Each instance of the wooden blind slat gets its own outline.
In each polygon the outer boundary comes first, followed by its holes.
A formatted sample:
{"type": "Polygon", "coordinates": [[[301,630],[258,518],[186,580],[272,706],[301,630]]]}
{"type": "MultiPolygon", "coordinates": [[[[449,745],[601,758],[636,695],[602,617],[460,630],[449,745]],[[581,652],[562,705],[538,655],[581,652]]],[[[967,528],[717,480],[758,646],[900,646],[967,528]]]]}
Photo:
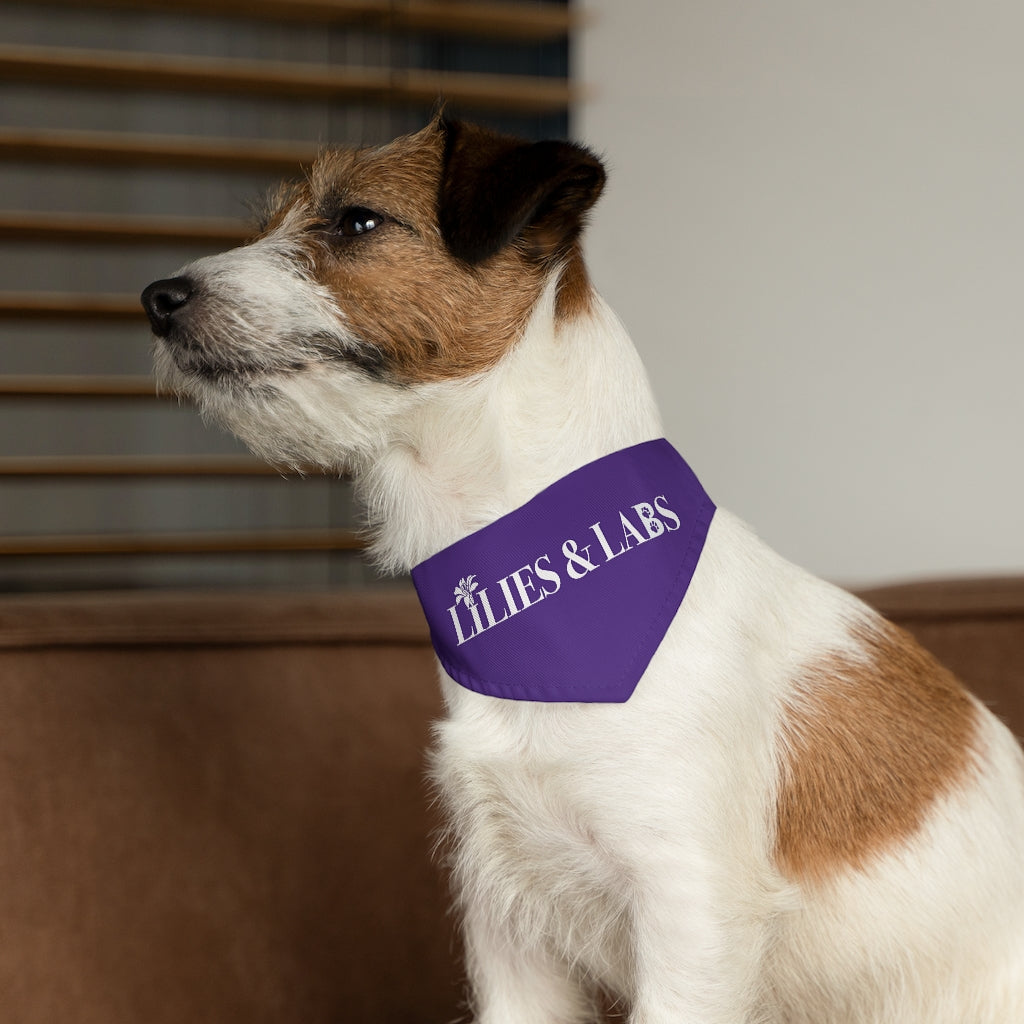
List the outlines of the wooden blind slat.
{"type": "Polygon", "coordinates": [[[16,293],[0,293],[0,319],[58,320],[91,321],[144,321],[144,314],[138,297],[130,295],[58,293],[46,292],[16,293]]]}
{"type": "MultiPolygon", "coordinates": [[[[557,40],[565,37],[580,19],[564,5],[499,2],[492,0],[402,0],[398,3],[393,0],[176,0],[173,10],[192,14],[340,25],[358,25],[389,30],[452,34],[525,41],[557,40]]],[[[166,10],[166,0],[96,0],[91,7],[166,10]]],[[[44,0],[45,5],[81,6],[82,0],[44,0]]]]}
{"type": "Polygon", "coordinates": [[[236,456],[105,456],[0,457],[0,478],[58,479],[63,478],[110,478],[281,477],[288,473],[252,458],[236,456]]]}
{"type": "Polygon", "coordinates": [[[204,139],[185,136],[165,136],[72,130],[37,130],[21,128],[0,128],[0,159],[52,163],[109,166],[154,167],[195,170],[258,172],[276,175],[294,174],[300,167],[312,163],[318,154],[318,148],[307,144],[250,140],[204,139]]]}
{"type": "Polygon", "coordinates": [[[339,100],[431,106],[440,97],[473,108],[522,113],[556,112],[566,109],[576,96],[567,80],[527,76],[384,68],[343,68],[326,65],[220,58],[191,57],[58,47],[12,46],[0,46],[0,79],[50,85],[99,87],[113,89],[273,96],[280,98],[339,100]]]}
{"type": "Polygon", "coordinates": [[[79,534],[0,537],[0,556],[168,555],[191,554],[209,554],[361,551],[366,545],[355,531],[336,529],[319,530],[285,530],[253,531],[134,534],[79,534]]]}
{"type": "Polygon", "coordinates": [[[393,18],[395,27],[416,31],[475,35],[514,40],[554,40],[566,37],[579,20],[566,5],[550,4],[527,5],[510,3],[467,2],[439,2],[435,0],[408,0],[402,5],[389,4],[394,12],[393,18]]]}
{"type": "Polygon", "coordinates": [[[35,398],[153,398],[158,394],[155,382],[152,377],[141,375],[0,375],[0,397],[35,398]]]}
{"type": "Polygon", "coordinates": [[[224,218],[147,217],[130,215],[109,216],[86,214],[10,211],[0,211],[0,240],[74,243],[148,245],[157,244],[213,246],[220,247],[237,245],[253,234],[251,228],[242,221],[224,218]]]}

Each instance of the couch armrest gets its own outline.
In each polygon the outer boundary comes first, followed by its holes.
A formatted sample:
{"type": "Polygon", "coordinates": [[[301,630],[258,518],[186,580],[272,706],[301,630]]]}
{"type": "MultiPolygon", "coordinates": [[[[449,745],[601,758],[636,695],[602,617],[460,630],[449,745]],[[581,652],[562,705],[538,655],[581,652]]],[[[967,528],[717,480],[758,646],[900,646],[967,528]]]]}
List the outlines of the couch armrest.
{"type": "Polygon", "coordinates": [[[889,618],[911,631],[921,643],[950,668],[1020,736],[1024,735],[1024,577],[989,578],[924,581],[876,588],[861,592],[861,596],[889,618]]]}

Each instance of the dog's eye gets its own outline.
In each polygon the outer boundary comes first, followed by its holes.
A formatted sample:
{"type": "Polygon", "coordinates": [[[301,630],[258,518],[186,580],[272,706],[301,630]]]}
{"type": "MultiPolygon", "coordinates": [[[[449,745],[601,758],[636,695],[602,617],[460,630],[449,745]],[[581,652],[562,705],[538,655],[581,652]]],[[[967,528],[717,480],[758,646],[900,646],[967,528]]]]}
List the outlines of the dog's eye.
{"type": "Polygon", "coordinates": [[[334,233],[344,237],[356,237],[372,231],[381,226],[385,220],[385,216],[365,207],[350,207],[344,211],[332,226],[334,233]]]}

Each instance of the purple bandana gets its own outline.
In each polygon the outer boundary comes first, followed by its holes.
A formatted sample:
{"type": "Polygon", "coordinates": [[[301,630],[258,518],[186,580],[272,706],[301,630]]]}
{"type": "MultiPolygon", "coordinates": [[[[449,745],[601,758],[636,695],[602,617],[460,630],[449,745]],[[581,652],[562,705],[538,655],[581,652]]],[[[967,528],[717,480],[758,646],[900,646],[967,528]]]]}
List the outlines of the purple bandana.
{"type": "Polygon", "coordinates": [[[412,570],[412,578],[429,624],[433,646],[446,672],[461,685],[482,694],[509,699],[555,702],[624,702],[629,699],[680,606],[698,563],[715,508],[687,464],[666,440],[660,439],[617,451],[584,466],[551,485],[523,506],[422,562],[412,570]]]}

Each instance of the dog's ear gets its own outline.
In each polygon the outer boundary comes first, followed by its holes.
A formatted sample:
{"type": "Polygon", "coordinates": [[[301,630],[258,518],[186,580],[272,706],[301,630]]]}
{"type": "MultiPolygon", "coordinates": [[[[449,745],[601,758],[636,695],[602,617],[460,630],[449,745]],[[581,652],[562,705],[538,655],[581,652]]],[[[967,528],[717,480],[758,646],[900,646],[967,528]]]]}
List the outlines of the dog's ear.
{"type": "Polygon", "coordinates": [[[599,196],[605,181],[605,170],[597,157],[581,146],[559,141],[530,143],[496,134],[474,125],[440,119],[445,142],[438,211],[440,231],[450,253],[470,265],[482,262],[515,240],[529,257],[542,261],[560,257],[569,250],[582,229],[586,213],[599,196]]]}

